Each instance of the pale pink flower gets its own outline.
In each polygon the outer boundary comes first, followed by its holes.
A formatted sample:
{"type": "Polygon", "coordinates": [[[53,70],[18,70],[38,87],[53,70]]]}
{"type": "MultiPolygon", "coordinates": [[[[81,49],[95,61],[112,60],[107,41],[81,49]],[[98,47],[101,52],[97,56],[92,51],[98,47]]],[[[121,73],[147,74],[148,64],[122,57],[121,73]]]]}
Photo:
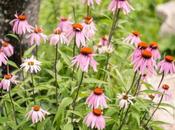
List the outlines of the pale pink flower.
{"type": "Polygon", "coordinates": [[[93,109],[93,111],[89,113],[88,114],[84,119],[84,121],[83,121],[86,125],[92,129],[95,128],[98,130],[102,130],[106,128],[105,127],[106,123],[105,125],[105,120],[103,116],[103,113],[101,109],[93,109]]]}
{"type": "Polygon", "coordinates": [[[34,73],[40,72],[39,71],[42,69],[40,68],[41,62],[35,59],[33,55],[31,58],[27,59],[25,59],[23,63],[20,65],[22,69],[23,69],[27,72],[34,73]]]}
{"type": "Polygon", "coordinates": [[[17,76],[11,74],[7,74],[5,76],[4,74],[4,78],[1,80],[0,87],[4,90],[9,91],[11,88],[12,83],[13,84],[17,84],[17,79],[16,81],[17,76]]]}
{"type": "Polygon", "coordinates": [[[175,67],[174,58],[172,56],[166,55],[168,56],[165,56],[164,60],[160,61],[158,65],[159,70],[160,68],[160,73],[171,74],[175,73],[175,67]]]}
{"type": "Polygon", "coordinates": [[[107,98],[104,94],[104,92],[102,88],[97,88],[99,87],[95,88],[94,90],[87,99],[86,102],[87,103],[89,107],[94,108],[99,108],[99,107],[103,108],[107,108],[106,98],[107,100],[107,98]]]}
{"type": "Polygon", "coordinates": [[[57,28],[61,29],[61,31],[65,32],[69,31],[72,27],[72,23],[69,19],[62,17],[64,18],[61,18],[60,22],[57,27],[57,28]]]}
{"type": "Polygon", "coordinates": [[[2,64],[5,64],[6,66],[8,58],[6,56],[1,47],[0,52],[0,66],[2,66],[2,64]]]}
{"type": "Polygon", "coordinates": [[[86,36],[84,32],[83,31],[83,25],[79,23],[75,23],[77,24],[72,24],[72,28],[66,33],[68,34],[66,34],[69,41],[69,42],[74,38],[76,42],[76,44],[78,48],[84,46],[86,46],[86,36]]]}
{"type": "Polygon", "coordinates": [[[84,18],[84,22],[82,23],[83,27],[83,31],[88,39],[92,38],[95,34],[96,30],[97,30],[93,21],[93,18],[90,16],[88,16],[84,18]]]}
{"type": "Polygon", "coordinates": [[[141,73],[142,75],[146,73],[148,75],[156,74],[155,73],[154,67],[156,66],[155,60],[153,58],[151,51],[147,50],[143,50],[139,56],[137,58],[133,59],[132,64],[134,65],[134,69],[135,73],[137,71],[141,73]]]}
{"type": "Polygon", "coordinates": [[[68,40],[65,35],[65,33],[60,30],[62,29],[57,28],[54,32],[54,34],[51,34],[49,38],[50,39],[50,43],[51,45],[62,44],[68,44],[68,40]]]}
{"type": "Polygon", "coordinates": [[[92,49],[87,47],[83,47],[85,48],[81,48],[80,53],[78,56],[73,57],[72,64],[73,65],[77,65],[75,66],[80,67],[81,70],[85,72],[89,72],[88,71],[90,65],[96,73],[97,69],[97,63],[94,59],[93,57],[94,55],[92,49]]]}
{"type": "Polygon", "coordinates": [[[31,41],[30,42],[29,41],[30,45],[35,45],[39,46],[42,41],[45,43],[47,39],[47,36],[43,33],[43,29],[37,26],[36,25],[33,31],[31,31],[33,32],[28,35],[27,34],[27,38],[31,41]]]}
{"type": "Polygon", "coordinates": [[[15,17],[17,17],[10,22],[10,23],[13,27],[13,32],[20,35],[25,34],[32,31],[33,27],[30,25],[29,24],[27,20],[27,17],[23,14],[17,15],[19,14],[15,14],[15,17]]]}
{"type": "Polygon", "coordinates": [[[149,49],[152,53],[154,59],[156,60],[161,58],[161,57],[158,44],[157,42],[151,42],[150,47],[149,45],[149,49]]]}
{"type": "MultiPolygon", "coordinates": [[[[163,84],[162,87],[161,87],[157,90],[163,94],[164,93],[163,99],[164,101],[168,101],[172,99],[173,95],[173,92],[169,89],[169,85],[165,84],[163,84]]],[[[160,97],[163,95],[159,94],[158,95],[160,101],[160,97]]]]}
{"type": "Polygon", "coordinates": [[[112,11],[114,13],[117,9],[121,9],[125,15],[126,14],[127,14],[131,12],[131,10],[135,10],[134,9],[129,3],[128,0],[112,0],[108,7],[108,9],[112,11]]]}
{"type": "Polygon", "coordinates": [[[129,104],[133,105],[133,101],[134,97],[128,94],[124,93],[120,94],[116,97],[119,99],[119,107],[122,109],[127,109],[129,105],[129,104]]]}
{"type": "Polygon", "coordinates": [[[6,41],[3,41],[2,39],[1,44],[2,42],[2,47],[1,48],[5,55],[8,57],[12,56],[14,53],[14,48],[11,44],[6,41]]]}
{"type": "Polygon", "coordinates": [[[100,4],[101,2],[101,0],[82,0],[83,4],[85,4],[89,6],[93,6],[96,2],[96,4],[100,4]]]}
{"type": "Polygon", "coordinates": [[[31,119],[33,124],[34,124],[40,121],[40,122],[45,119],[45,116],[51,114],[45,110],[43,110],[40,106],[36,105],[32,107],[31,111],[28,112],[26,116],[27,116],[27,119],[31,119]]]}
{"type": "Polygon", "coordinates": [[[140,35],[140,33],[135,31],[136,32],[133,32],[126,37],[123,42],[128,43],[126,44],[131,44],[137,46],[139,42],[140,43],[141,42],[140,35]]]}

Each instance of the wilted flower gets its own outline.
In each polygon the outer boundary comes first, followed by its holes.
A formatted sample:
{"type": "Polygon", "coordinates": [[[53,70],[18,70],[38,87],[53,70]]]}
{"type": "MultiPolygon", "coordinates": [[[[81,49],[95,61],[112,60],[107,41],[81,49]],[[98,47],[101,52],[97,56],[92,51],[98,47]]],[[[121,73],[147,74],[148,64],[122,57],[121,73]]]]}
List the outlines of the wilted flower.
{"type": "Polygon", "coordinates": [[[165,56],[164,60],[160,61],[159,65],[158,63],[158,68],[160,69],[160,73],[171,74],[175,73],[175,69],[174,58],[172,56],[166,55],[168,56],[165,56]]]}
{"type": "Polygon", "coordinates": [[[134,9],[129,3],[128,0],[112,0],[111,3],[110,2],[108,9],[109,7],[109,11],[110,10],[114,13],[117,9],[121,9],[124,13],[125,14],[131,13],[130,12],[131,10],[135,10],[134,9]]]}
{"type": "Polygon", "coordinates": [[[154,68],[156,64],[154,59],[153,58],[151,51],[147,50],[143,50],[141,53],[142,54],[137,57],[138,58],[133,59],[132,64],[133,62],[135,72],[137,71],[141,73],[141,74],[145,74],[146,72],[146,74],[151,75],[155,73],[155,72],[154,68]]]}
{"type": "Polygon", "coordinates": [[[2,47],[1,48],[5,55],[8,57],[12,56],[14,53],[14,49],[12,45],[6,41],[3,41],[2,39],[1,44],[2,42],[2,47]]]}
{"type": "Polygon", "coordinates": [[[34,124],[40,121],[40,122],[45,119],[45,116],[51,114],[45,110],[44,110],[38,105],[34,105],[36,106],[33,106],[31,111],[28,112],[26,116],[27,116],[27,119],[31,118],[33,124],[34,124]]]}
{"type": "Polygon", "coordinates": [[[82,23],[83,27],[83,31],[85,34],[87,38],[92,38],[95,34],[96,29],[95,25],[93,21],[93,18],[90,16],[88,16],[84,18],[84,23],[82,23]]]}
{"type": "Polygon", "coordinates": [[[46,42],[47,38],[48,37],[44,34],[43,33],[43,29],[37,26],[36,26],[33,31],[33,32],[28,35],[27,37],[30,41],[30,45],[35,45],[39,46],[41,42],[41,41],[46,42]]]}
{"type": "Polygon", "coordinates": [[[68,31],[66,35],[67,35],[69,41],[71,41],[74,37],[76,41],[76,44],[78,48],[82,46],[86,46],[86,37],[84,32],[83,31],[83,25],[79,23],[74,23],[76,24],[72,24],[72,28],[68,31]]]}
{"type": "Polygon", "coordinates": [[[72,27],[72,22],[66,18],[61,18],[60,23],[59,23],[57,28],[61,29],[61,31],[65,32],[69,31],[72,27]]]}
{"type": "Polygon", "coordinates": [[[104,92],[102,88],[97,87],[97,88],[94,89],[94,90],[88,98],[87,97],[86,103],[87,103],[89,107],[94,108],[99,108],[99,107],[103,108],[107,108],[106,98],[107,100],[107,98],[104,94],[104,92]]]}
{"type": "Polygon", "coordinates": [[[160,52],[159,51],[159,47],[157,42],[151,42],[150,47],[149,45],[149,49],[152,53],[154,59],[156,60],[161,58],[160,52]]]}
{"type": "Polygon", "coordinates": [[[1,80],[0,87],[4,90],[9,91],[11,87],[12,84],[17,84],[16,77],[17,79],[17,76],[10,74],[7,74],[3,76],[5,77],[1,80]]]}
{"type": "Polygon", "coordinates": [[[13,32],[20,35],[27,33],[32,31],[33,27],[30,25],[29,24],[27,20],[27,19],[26,15],[22,14],[18,15],[19,14],[15,14],[15,16],[16,18],[9,23],[13,26],[13,32]]]}
{"type": "Polygon", "coordinates": [[[126,37],[123,42],[125,42],[129,44],[131,44],[137,46],[139,42],[140,43],[141,42],[140,37],[140,33],[135,31],[133,32],[126,37]]]}
{"type": "Polygon", "coordinates": [[[134,97],[128,94],[124,93],[121,94],[120,93],[117,97],[119,100],[119,107],[123,109],[127,109],[129,104],[131,104],[132,106],[133,102],[132,99],[133,101],[134,97]]]}
{"type": "Polygon", "coordinates": [[[72,64],[73,65],[77,65],[75,66],[80,67],[81,70],[85,72],[87,72],[90,65],[92,67],[94,71],[97,71],[97,63],[94,59],[93,57],[94,55],[92,49],[87,47],[83,47],[85,48],[81,48],[80,53],[78,56],[73,57],[72,64]]]}
{"type": "Polygon", "coordinates": [[[92,112],[89,113],[85,118],[83,122],[89,127],[92,129],[95,128],[99,130],[103,130],[105,127],[105,120],[103,116],[103,113],[101,109],[93,109],[92,112]]]}
{"type": "Polygon", "coordinates": [[[6,56],[1,47],[0,52],[0,66],[2,66],[2,64],[5,64],[6,66],[8,58],[6,56]]]}
{"type": "Polygon", "coordinates": [[[50,39],[50,43],[51,45],[62,44],[68,44],[68,41],[66,37],[64,32],[60,31],[62,30],[58,28],[54,31],[54,34],[51,34],[49,38],[50,39]]]}
{"type": "Polygon", "coordinates": [[[82,0],[83,3],[88,5],[89,6],[93,6],[96,1],[96,4],[100,4],[101,0],[82,0]]]}
{"type": "Polygon", "coordinates": [[[42,62],[40,62],[33,57],[35,56],[30,57],[32,58],[27,59],[26,58],[22,64],[21,63],[21,68],[23,68],[26,72],[35,73],[39,72],[41,69],[40,67],[41,63],[42,62]]]}

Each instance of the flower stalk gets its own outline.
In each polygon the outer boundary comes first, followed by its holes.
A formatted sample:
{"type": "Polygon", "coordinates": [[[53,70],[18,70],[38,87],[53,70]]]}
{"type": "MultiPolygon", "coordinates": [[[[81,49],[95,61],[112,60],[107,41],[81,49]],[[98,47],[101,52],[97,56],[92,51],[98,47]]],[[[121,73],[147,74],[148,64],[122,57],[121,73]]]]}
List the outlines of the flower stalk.
{"type": "Polygon", "coordinates": [[[33,98],[34,106],[36,104],[35,95],[35,88],[33,75],[31,72],[31,82],[33,89],[32,90],[33,94],[33,98]]]}
{"type": "Polygon", "coordinates": [[[55,89],[56,92],[55,94],[56,98],[56,104],[58,104],[58,88],[57,75],[57,67],[58,53],[58,44],[56,44],[55,53],[55,85],[56,91],[55,89]]]}

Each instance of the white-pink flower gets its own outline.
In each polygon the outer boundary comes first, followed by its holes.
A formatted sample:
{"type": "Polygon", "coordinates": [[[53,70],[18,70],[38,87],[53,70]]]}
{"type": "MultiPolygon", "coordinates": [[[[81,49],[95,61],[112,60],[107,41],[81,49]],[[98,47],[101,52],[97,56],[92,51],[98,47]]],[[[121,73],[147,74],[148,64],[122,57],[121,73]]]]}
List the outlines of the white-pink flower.
{"type": "Polygon", "coordinates": [[[140,33],[135,31],[136,32],[133,32],[126,37],[123,42],[125,42],[125,43],[137,46],[139,42],[140,43],[141,42],[140,35],[140,33]]]}
{"type": "Polygon", "coordinates": [[[61,29],[61,31],[65,32],[69,31],[72,27],[72,23],[69,19],[65,18],[61,18],[60,22],[57,27],[57,28],[61,29]]]}
{"type": "Polygon", "coordinates": [[[123,109],[127,109],[130,103],[132,106],[134,97],[128,94],[124,93],[121,94],[119,94],[117,98],[119,99],[119,107],[123,109]]]}
{"type": "Polygon", "coordinates": [[[8,58],[6,56],[1,47],[0,52],[0,66],[2,66],[2,64],[5,64],[6,66],[8,58]]]}
{"type": "Polygon", "coordinates": [[[51,34],[49,38],[50,39],[50,43],[51,45],[64,44],[68,44],[68,40],[65,35],[65,32],[61,31],[61,29],[57,28],[54,32],[54,34],[51,34]]]}
{"type": "Polygon", "coordinates": [[[161,58],[161,53],[160,55],[159,47],[157,42],[151,42],[150,47],[149,45],[149,50],[152,52],[154,60],[155,59],[156,60],[161,58]]]}
{"type": "Polygon", "coordinates": [[[3,76],[5,77],[1,80],[0,87],[1,88],[4,90],[9,91],[11,88],[12,83],[13,84],[17,84],[17,79],[16,81],[17,76],[11,74],[7,74],[3,76]]]}
{"type": "Polygon", "coordinates": [[[107,98],[104,94],[104,92],[102,88],[97,87],[97,88],[94,89],[94,90],[86,100],[86,104],[87,103],[89,107],[94,108],[99,108],[99,107],[103,108],[107,108],[108,107],[106,102],[107,98]]]}
{"type": "Polygon", "coordinates": [[[27,116],[27,119],[31,119],[33,124],[34,124],[40,121],[40,122],[45,119],[45,116],[51,114],[45,110],[44,110],[38,105],[34,105],[36,106],[33,106],[31,111],[28,112],[26,116],[27,116]]]}
{"type": "Polygon", "coordinates": [[[10,23],[13,27],[13,32],[20,35],[25,34],[32,31],[33,27],[30,25],[29,24],[27,20],[27,19],[26,15],[22,14],[18,15],[19,14],[15,14],[15,17],[17,17],[10,22],[10,23]]]}
{"type": "Polygon", "coordinates": [[[95,34],[96,30],[97,30],[93,21],[93,18],[90,16],[88,16],[84,18],[84,22],[82,23],[83,27],[83,31],[86,36],[88,39],[92,38],[95,34]]]}
{"type": "Polygon", "coordinates": [[[14,48],[9,42],[2,40],[1,43],[2,43],[2,47],[1,48],[5,55],[8,57],[12,56],[14,53],[14,48]]]}
{"type": "Polygon", "coordinates": [[[96,4],[100,4],[101,2],[101,0],[82,0],[83,4],[85,4],[89,6],[93,6],[96,2],[96,4]]]}
{"type": "Polygon", "coordinates": [[[89,127],[92,129],[95,128],[98,130],[102,130],[105,129],[105,124],[106,126],[105,121],[105,119],[104,119],[102,110],[100,109],[93,109],[92,112],[88,113],[89,114],[85,117],[83,122],[89,127]]]}
{"type": "Polygon", "coordinates": [[[80,67],[80,69],[84,72],[88,72],[89,66],[91,66],[96,73],[97,69],[97,63],[94,59],[93,57],[94,55],[92,49],[87,47],[83,47],[85,48],[81,48],[80,53],[80,54],[74,57],[73,56],[72,65],[77,65],[75,66],[80,67]]]}
{"type": "Polygon", "coordinates": [[[84,32],[83,31],[83,25],[79,23],[74,23],[76,24],[72,24],[72,28],[66,33],[67,39],[68,37],[69,43],[74,37],[77,46],[78,48],[81,47],[86,46],[86,36],[84,32]]]}

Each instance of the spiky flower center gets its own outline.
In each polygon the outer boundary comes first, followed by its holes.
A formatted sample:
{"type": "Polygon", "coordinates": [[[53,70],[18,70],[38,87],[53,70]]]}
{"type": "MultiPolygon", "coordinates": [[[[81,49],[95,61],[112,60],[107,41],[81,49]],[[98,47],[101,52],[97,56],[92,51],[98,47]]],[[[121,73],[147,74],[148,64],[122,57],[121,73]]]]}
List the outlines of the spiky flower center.
{"type": "Polygon", "coordinates": [[[148,46],[146,42],[141,42],[138,44],[138,48],[142,49],[146,49],[148,46]]]}
{"type": "Polygon", "coordinates": [[[34,107],[33,105],[33,110],[35,111],[39,111],[41,107],[39,105],[35,105],[34,107]]]}
{"type": "Polygon", "coordinates": [[[141,36],[140,35],[140,33],[136,31],[132,32],[133,35],[137,37],[141,36]]]}
{"type": "Polygon", "coordinates": [[[155,97],[155,96],[151,94],[152,95],[148,95],[151,100],[152,98],[152,101],[155,97]]]}
{"type": "Polygon", "coordinates": [[[58,35],[62,33],[63,32],[59,29],[56,29],[54,32],[54,34],[58,34],[58,35]]]}
{"type": "Polygon", "coordinates": [[[83,47],[82,49],[81,47],[80,53],[84,55],[92,54],[93,52],[93,50],[91,48],[87,47],[83,47]]]}
{"type": "Polygon", "coordinates": [[[4,75],[4,78],[7,79],[11,79],[12,77],[12,75],[11,74],[8,74],[4,75]]]}
{"type": "Polygon", "coordinates": [[[2,45],[4,47],[6,47],[10,44],[8,42],[4,41],[3,40],[2,45]]]}
{"type": "Polygon", "coordinates": [[[101,116],[102,114],[102,110],[100,109],[93,109],[93,114],[97,116],[101,116]]]}
{"type": "Polygon", "coordinates": [[[82,24],[78,23],[74,23],[76,24],[72,24],[72,26],[74,30],[80,32],[78,31],[82,31],[83,27],[82,24]]]}
{"type": "Polygon", "coordinates": [[[165,90],[168,90],[169,89],[169,85],[165,84],[161,87],[165,90]]]}
{"type": "Polygon", "coordinates": [[[159,48],[158,47],[158,43],[156,42],[151,42],[150,47],[150,48],[155,49],[159,48]]]}
{"type": "Polygon", "coordinates": [[[85,19],[85,22],[86,24],[90,24],[93,20],[94,19],[90,16],[87,16],[83,19],[85,19]]]}
{"type": "Polygon", "coordinates": [[[64,17],[60,19],[62,20],[61,21],[65,22],[65,21],[69,20],[68,19],[64,17]]]}
{"type": "Polygon", "coordinates": [[[21,22],[22,21],[26,20],[27,17],[26,16],[21,14],[21,15],[18,16],[18,18],[21,22]]]}
{"type": "Polygon", "coordinates": [[[151,51],[147,50],[143,50],[145,51],[142,51],[142,57],[146,59],[150,59],[152,56],[152,55],[151,51]]]}
{"type": "Polygon", "coordinates": [[[124,95],[123,98],[124,100],[128,100],[128,95],[124,95]]]}
{"type": "Polygon", "coordinates": [[[94,89],[94,93],[95,95],[99,95],[103,94],[103,89],[102,88],[98,88],[98,87],[94,89]]]}
{"type": "Polygon", "coordinates": [[[43,32],[43,29],[39,27],[35,27],[34,31],[35,33],[39,33],[43,32]]]}
{"type": "Polygon", "coordinates": [[[169,56],[165,56],[165,61],[170,62],[170,63],[173,62],[174,58],[173,57],[168,55],[169,56]]]}
{"type": "Polygon", "coordinates": [[[34,64],[34,62],[33,61],[29,61],[28,64],[28,65],[33,66],[34,64]]]}

